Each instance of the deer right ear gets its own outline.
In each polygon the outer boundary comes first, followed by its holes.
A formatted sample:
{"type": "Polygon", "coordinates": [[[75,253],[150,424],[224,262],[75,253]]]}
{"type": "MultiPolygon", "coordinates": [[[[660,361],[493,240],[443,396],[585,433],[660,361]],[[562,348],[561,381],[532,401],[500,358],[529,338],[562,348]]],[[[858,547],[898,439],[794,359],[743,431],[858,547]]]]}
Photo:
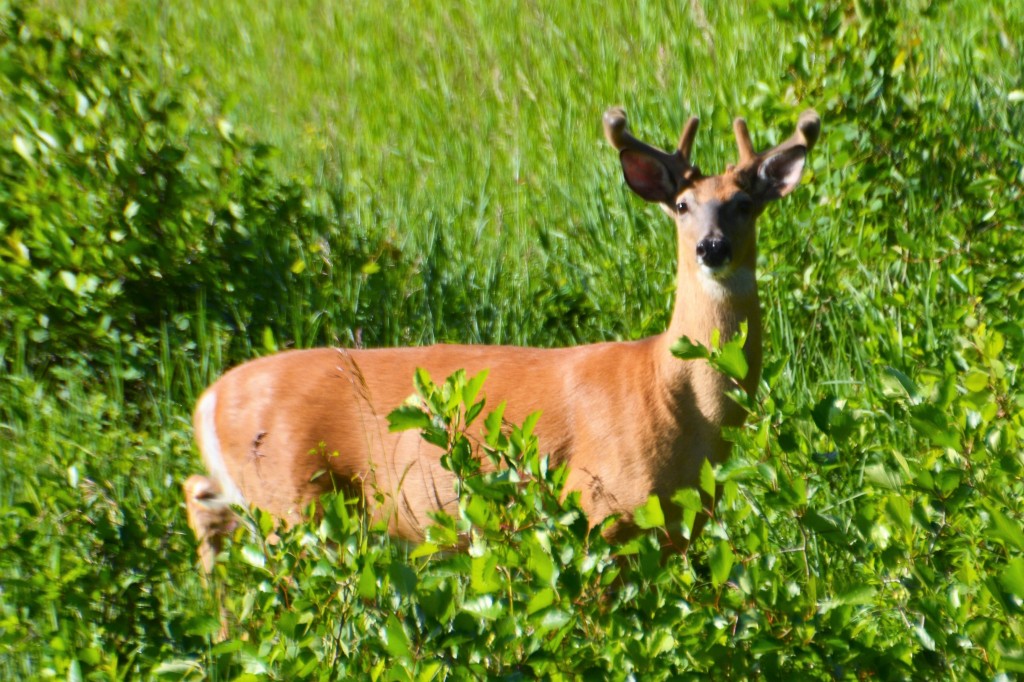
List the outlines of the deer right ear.
{"type": "Polygon", "coordinates": [[[803,147],[793,147],[785,150],[764,159],[758,167],[757,172],[758,179],[756,192],[761,195],[767,200],[784,197],[794,190],[800,182],[805,163],[807,150],[803,147]]]}
{"type": "Polygon", "coordinates": [[[625,179],[632,191],[647,201],[657,203],[670,203],[674,198],[676,190],[676,185],[668,168],[660,160],[637,150],[625,149],[620,152],[620,159],[625,179]]]}

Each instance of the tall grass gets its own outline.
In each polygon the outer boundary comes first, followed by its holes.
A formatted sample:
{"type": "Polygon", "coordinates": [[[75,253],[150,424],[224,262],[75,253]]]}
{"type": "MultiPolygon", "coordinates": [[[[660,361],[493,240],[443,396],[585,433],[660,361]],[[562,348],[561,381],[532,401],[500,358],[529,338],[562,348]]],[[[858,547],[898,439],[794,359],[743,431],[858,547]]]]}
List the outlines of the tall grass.
{"type": "MultiPolygon", "coordinates": [[[[416,315],[427,322],[446,317],[445,290],[467,288],[474,311],[451,329],[441,321],[410,331],[393,330],[380,340],[387,344],[449,340],[549,344],[643,335],[661,326],[667,311],[675,239],[655,212],[632,202],[621,188],[614,156],[600,136],[600,116],[610,104],[625,104],[636,129],[665,144],[674,140],[687,116],[698,113],[706,121],[695,153],[705,168],[719,168],[733,156],[729,120],[755,102],[768,100],[787,113],[769,121],[783,130],[801,103],[765,85],[781,71],[785,45],[760,39],[784,31],[764,11],[738,6],[708,7],[699,25],[689,7],[675,3],[603,4],[578,11],[567,5],[536,6],[530,3],[420,3],[415,10],[391,3],[296,3],[257,10],[248,3],[220,3],[184,13],[131,3],[78,4],[77,13],[93,22],[129,20],[157,64],[169,54],[179,63],[193,64],[214,90],[227,93],[232,118],[280,149],[279,168],[328,191],[343,190],[345,222],[354,230],[382,236],[403,252],[436,261],[437,250],[458,263],[416,315]],[[537,308],[536,289],[572,293],[580,306],[609,312],[550,337],[544,325],[558,325],[537,308]],[[498,258],[463,258],[469,253],[497,253],[498,258]]],[[[438,286],[429,272],[412,286],[438,286]]],[[[553,301],[556,313],[574,302],[553,301]]],[[[761,124],[754,133],[763,142],[767,133],[761,124]]]]}

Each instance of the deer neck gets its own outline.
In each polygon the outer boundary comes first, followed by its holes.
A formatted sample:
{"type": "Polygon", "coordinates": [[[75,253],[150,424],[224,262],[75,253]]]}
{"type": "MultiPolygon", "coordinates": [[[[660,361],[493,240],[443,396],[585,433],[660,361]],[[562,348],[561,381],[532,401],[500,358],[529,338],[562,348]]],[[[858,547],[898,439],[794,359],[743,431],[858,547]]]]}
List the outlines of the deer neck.
{"type": "Polygon", "coordinates": [[[761,317],[755,270],[757,252],[753,252],[726,278],[715,278],[698,263],[689,249],[681,249],[678,266],[676,299],[669,327],[661,336],[657,345],[657,363],[668,400],[676,403],[673,413],[680,414],[694,407],[709,421],[721,424],[737,425],[743,422],[743,412],[727,394],[735,386],[734,382],[704,361],[678,359],[671,354],[670,347],[681,337],[686,336],[692,341],[711,348],[713,333],[718,330],[722,344],[740,332],[742,323],[747,323],[747,339],[743,350],[750,370],[740,386],[752,396],[760,380],[762,361],[761,317]]]}

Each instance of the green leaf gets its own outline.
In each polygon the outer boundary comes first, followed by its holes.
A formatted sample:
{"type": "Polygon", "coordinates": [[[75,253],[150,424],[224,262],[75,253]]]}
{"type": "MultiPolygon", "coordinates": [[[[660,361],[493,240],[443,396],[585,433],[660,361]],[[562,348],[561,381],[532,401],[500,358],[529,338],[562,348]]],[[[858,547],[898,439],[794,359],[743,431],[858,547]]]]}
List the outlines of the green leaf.
{"type": "Polygon", "coordinates": [[[895,524],[904,530],[909,531],[911,527],[911,507],[906,498],[898,495],[893,495],[886,498],[885,509],[887,517],[895,524]]]}
{"type": "Polygon", "coordinates": [[[990,523],[987,530],[989,536],[1017,550],[1024,550],[1024,533],[1019,522],[1012,521],[991,503],[986,501],[985,505],[990,517],[990,523]]]}
{"type": "Polygon", "coordinates": [[[558,571],[551,553],[550,547],[546,547],[544,543],[535,535],[530,535],[524,542],[528,554],[527,563],[527,568],[543,583],[551,584],[558,575],[558,571]]]}
{"type": "MultiPolygon", "coordinates": [[[[79,651],[79,659],[83,662],[91,666],[97,666],[103,658],[103,654],[100,649],[93,647],[88,647],[79,651]]],[[[212,634],[216,631],[210,630],[203,634],[212,634]]],[[[204,618],[208,616],[200,616],[197,618],[204,618]]]]}
{"type": "Polygon", "coordinates": [[[827,396],[815,409],[815,422],[820,418],[824,421],[823,431],[830,436],[839,444],[844,444],[855,434],[857,426],[857,421],[849,411],[843,409],[842,403],[833,396],[827,396]]]}
{"type": "Polygon", "coordinates": [[[441,548],[435,543],[428,541],[424,541],[417,546],[410,554],[410,558],[415,559],[428,556],[431,556],[441,551],[441,548]]]}
{"type": "Polygon", "coordinates": [[[659,499],[656,495],[650,495],[645,504],[636,509],[634,515],[634,521],[638,527],[645,530],[658,527],[663,527],[665,524],[665,519],[659,499]]]}
{"type": "Polygon", "coordinates": [[[967,375],[964,380],[964,385],[967,390],[972,393],[979,393],[988,389],[990,377],[987,373],[973,368],[967,375]]]}
{"type": "Polygon", "coordinates": [[[497,569],[498,559],[492,552],[488,551],[482,555],[473,557],[471,563],[471,579],[470,583],[473,590],[478,593],[490,593],[501,589],[503,585],[500,574],[497,569]]]}
{"type": "Polygon", "coordinates": [[[475,525],[480,528],[491,531],[496,531],[500,529],[500,524],[499,520],[492,512],[487,501],[484,497],[477,495],[472,495],[463,505],[463,512],[465,517],[475,525]]]}
{"type": "Polygon", "coordinates": [[[703,511],[703,504],[699,492],[692,488],[681,488],[673,494],[672,501],[684,509],[699,512],[703,511]]]}
{"type": "Polygon", "coordinates": [[[836,397],[831,395],[825,397],[816,404],[811,413],[812,419],[819,430],[826,435],[830,433],[829,419],[830,415],[835,409],[836,397]]]}
{"type": "Polygon", "coordinates": [[[401,562],[396,562],[388,565],[388,576],[392,587],[396,594],[404,598],[408,598],[415,594],[416,589],[418,582],[418,577],[414,570],[406,564],[401,562]]]}
{"type": "Polygon", "coordinates": [[[920,399],[920,393],[918,388],[914,382],[903,372],[891,366],[886,366],[883,371],[888,375],[896,379],[911,400],[915,402],[920,399]]]}
{"type": "Polygon", "coordinates": [[[891,469],[881,463],[877,463],[864,467],[864,478],[874,486],[887,489],[896,490],[902,487],[903,482],[900,473],[891,469]]]}
{"type": "MultiPolygon", "coordinates": [[[[422,428],[421,436],[424,440],[442,449],[448,448],[449,444],[448,433],[442,428],[438,428],[432,425],[428,428],[422,428]]],[[[443,465],[445,457],[443,458],[442,463],[443,465]]]]}
{"type": "Polygon", "coordinates": [[[841,594],[838,599],[839,602],[846,605],[864,605],[871,604],[874,600],[877,593],[877,589],[870,586],[862,585],[856,587],[841,594]]]}
{"type": "Polygon", "coordinates": [[[389,430],[391,432],[403,431],[413,429],[426,429],[432,426],[430,416],[417,406],[405,404],[395,409],[388,414],[389,430]]]}
{"type": "Polygon", "coordinates": [[[678,644],[674,637],[668,632],[661,630],[654,635],[649,643],[649,651],[651,656],[658,656],[670,652],[677,648],[678,644]]]}
{"type": "Polygon", "coordinates": [[[397,658],[408,658],[412,652],[410,640],[407,633],[402,625],[398,620],[395,615],[391,614],[388,618],[384,627],[383,636],[385,647],[389,654],[397,658]]]}
{"type": "Polygon", "coordinates": [[[377,586],[376,575],[373,564],[367,562],[360,574],[357,590],[360,597],[367,599],[374,599],[377,594],[377,586]]]}
{"type": "Polygon", "coordinates": [[[211,650],[211,654],[218,656],[236,653],[244,650],[247,645],[247,643],[239,639],[229,639],[215,645],[211,650]]]}
{"type": "Polygon", "coordinates": [[[431,378],[429,373],[424,369],[418,367],[414,373],[413,381],[416,392],[423,400],[429,402],[431,397],[436,393],[436,387],[431,378]]]}
{"type": "Polygon", "coordinates": [[[710,548],[708,553],[711,570],[712,581],[715,586],[720,586],[728,580],[732,568],[735,562],[735,555],[729,543],[725,540],[720,540],[710,548]]]}
{"type": "Polygon", "coordinates": [[[442,661],[427,661],[429,662],[418,661],[420,667],[419,672],[416,678],[417,682],[431,682],[445,678],[441,675],[442,661]]]}
{"type": "Polygon", "coordinates": [[[700,489],[714,500],[716,497],[717,488],[714,469],[709,459],[705,459],[701,466],[700,479],[700,489]]]}
{"type": "Polygon", "coordinates": [[[16,134],[12,136],[12,145],[14,150],[21,158],[30,163],[34,163],[34,146],[32,142],[19,135],[16,134]]]}
{"type": "Polygon", "coordinates": [[[69,682],[83,682],[83,678],[80,663],[78,660],[73,658],[68,668],[66,680],[69,682]]]}
{"type": "Polygon", "coordinates": [[[527,606],[527,614],[531,615],[554,604],[555,596],[554,590],[546,587],[536,591],[530,599],[527,606]]]}
{"type": "Polygon", "coordinates": [[[440,395],[443,396],[443,400],[439,400],[436,404],[432,403],[433,410],[442,416],[446,416],[453,415],[461,401],[466,383],[466,372],[462,369],[458,369],[449,376],[441,387],[440,395]]]}
{"type": "Polygon", "coordinates": [[[524,420],[521,429],[521,433],[524,440],[532,436],[535,427],[541,416],[541,411],[536,411],[529,414],[524,420]]]}
{"type": "Polygon", "coordinates": [[[926,437],[935,444],[945,448],[958,449],[960,445],[960,436],[949,424],[947,414],[931,404],[923,403],[912,407],[910,414],[910,423],[914,430],[926,437]]]}
{"type": "Polygon", "coordinates": [[[538,633],[541,634],[564,627],[571,621],[572,617],[570,613],[560,609],[552,608],[543,612],[543,614],[537,626],[538,633]]]}
{"type": "Polygon", "coordinates": [[[435,522],[428,526],[425,532],[425,540],[441,548],[445,548],[454,546],[458,544],[458,536],[455,526],[455,521],[451,516],[442,512],[436,512],[433,516],[435,522]]]}
{"type": "Polygon", "coordinates": [[[482,400],[469,406],[466,411],[464,426],[468,426],[475,422],[476,419],[482,411],[485,406],[485,401],[482,400]]]}
{"type": "Polygon", "coordinates": [[[126,219],[130,221],[138,214],[140,207],[138,203],[133,200],[128,202],[123,211],[123,214],[126,219]]]}
{"type": "Polygon", "coordinates": [[[263,330],[262,341],[264,350],[268,353],[276,352],[278,348],[274,336],[273,329],[269,326],[265,326],[263,330]]]}
{"type": "Polygon", "coordinates": [[[462,605],[462,610],[477,617],[487,620],[492,620],[499,617],[504,610],[500,602],[496,602],[490,594],[485,594],[474,598],[466,599],[462,605]]]}
{"type": "Polygon", "coordinates": [[[68,290],[72,292],[77,292],[77,278],[75,274],[66,270],[62,270],[59,274],[61,281],[68,290]]]}
{"type": "Polygon", "coordinates": [[[503,417],[506,406],[506,402],[502,401],[493,411],[489,413],[484,422],[485,430],[485,441],[488,446],[492,448],[496,448],[500,441],[502,434],[502,425],[503,417]]]}
{"type": "Polygon", "coordinates": [[[984,339],[983,346],[983,350],[986,358],[990,360],[995,360],[999,358],[1005,346],[1005,337],[999,331],[990,329],[984,339]]]}
{"type": "Polygon", "coordinates": [[[475,402],[480,391],[489,373],[488,369],[484,369],[467,381],[462,392],[462,400],[465,405],[471,405],[475,402]]]}
{"type": "Polygon", "coordinates": [[[1015,595],[1019,599],[1024,599],[1024,557],[1015,557],[1008,562],[1000,577],[1000,581],[1004,589],[1008,592],[1015,595]]]}
{"type": "Polygon", "coordinates": [[[243,558],[247,563],[256,568],[264,568],[266,563],[266,557],[262,550],[255,545],[247,544],[242,547],[241,552],[243,558]]]}
{"type": "Polygon", "coordinates": [[[916,624],[912,627],[914,632],[921,644],[926,650],[935,651],[936,645],[934,638],[929,634],[923,624],[916,624]]]}
{"type": "Polygon", "coordinates": [[[677,358],[684,360],[701,359],[709,359],[711,355],[710,351],[704,346],[691,340],[687,336],[682,336],[670,347],[671,354],[677,358]]]}
{"type": "Polygon", "coordinates": [[[749,366],[742,348],[730,345],[726,345],[722,350],[720,354],[715,357],[712,363],[717,369],[732,378],[738,381],[745,379],[749,371],[749,366]]]}
{"type": "Polygon", "coordinates": [[[233,131],[233,127],[230,121],[222,117],[217,119],[216,124],[217,129],[223,139],[230,141],[233,131]]]}
{"type": "Polygon", "coordinates": [[[829,515],[823,515],[812,509],[808,509],[802,518],[803,523],[810,529],[824,539],[840,547],[845,547],[849,545],[849,535],[840,527],[835,518],[829,515]]]}
{"type": "Polygon", "coordinates": [[[1008,672],[1019,673],[1024,673],[1024,649],[1017,648],[1013,650],[1003,653],[999,659],[999,667],[1008,672]]]}
{"type": "MultiPolygon", "coordinates": [[[[198,661],[189,659],[170,659],[162,662],[152,670],[152,675],[170,677],[180,680],[193,676],[201,676],[203,672],[203,667],[198,661]]],[[[210,631],[210,635],[214,635],[218,631],[215,629],[210,631]]]]}

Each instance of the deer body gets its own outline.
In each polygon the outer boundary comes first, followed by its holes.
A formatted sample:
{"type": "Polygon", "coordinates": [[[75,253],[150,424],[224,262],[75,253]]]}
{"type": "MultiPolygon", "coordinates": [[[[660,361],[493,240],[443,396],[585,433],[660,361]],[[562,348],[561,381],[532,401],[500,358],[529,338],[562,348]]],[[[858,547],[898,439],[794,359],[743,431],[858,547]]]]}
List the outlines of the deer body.
{"type": "Polygon", "coordinates": [[[606,135],[619,152],[626,181],[641,198],[661,204],[676,221],[679,252],[676,301],[669,328],[662,334],[634,342],[611,342],[557,349],[498,346],[437,345],[418,348],[290,351],[251,361],[226,373],[200,398],[195,415],[197,440],[211,477],[192,476],[184,485],[190,521],[200,540],[200,554],[208,571],[231,513],[227,503],[256,505],[287,521],[297,521],[310,502],[336,485],[364,493],[371,514],[398,536],[419,541],[433,510],[455,511],[454,477],[440,465],[440,451],[413,432],[389,433],[386,415],[410,395],[414,370],[424,368],[436,379],[460,369],[489,372],[483,389],[490,405],[506,400],[505,420],[520,424],[533,411],[542,411],[535,430],[542,450],[569,464],[568,490],[578,490],[592,524],[619,513],[611,534],[629,533],[633,511],[654,493],[666,501],[680,487],[697,485],[703,461],[722,462],[730,453],[721,428],[743,424],[744,412],[727,394],[734,384],[706,363],[678,361],[668,349],[681,335],[708,346],[716,329],[727,340],[748,324],[745,354],[750,369],[742,387],[752,395],[759,381],[761,366],[761,323],[755,271],[757,255],[755,221],[767,202],[790,192],[798,183],[806,154],[818,136],[819,122],[814,112],[804,112],[793,138],[766,153],[754,155],[741,118],[735,125],[741,161],[721,175],[704,176],[688,161],[697,119],[689,121],[677,151],[671,155],[639,142],[626,132],[625,115],[615,108],[605,115],[606,135]]]}

